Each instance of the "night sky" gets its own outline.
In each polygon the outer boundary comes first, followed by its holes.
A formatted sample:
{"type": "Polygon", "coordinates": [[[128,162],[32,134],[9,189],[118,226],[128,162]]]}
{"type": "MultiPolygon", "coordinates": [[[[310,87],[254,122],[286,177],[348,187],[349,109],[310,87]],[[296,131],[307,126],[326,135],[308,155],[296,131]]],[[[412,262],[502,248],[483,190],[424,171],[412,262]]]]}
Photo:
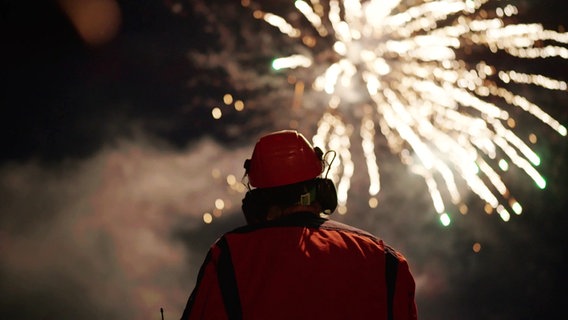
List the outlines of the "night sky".
{"type": "MultiPolygon", "coordinates": [[[[231,1],[149,1],[98,0],[25,2],[16,0],[0,0],[1,125],[0,198],[0,319],[159,319],[161,306],[168,320],[179,318],[209,245],[224,232],[245,223],[240,211],[241,189],[227,186],[231,178],[239,182],[243,173],[242,165],[261,133],[288,128],[292,122],[310,138],[316,132],[317,112],[291,109],[294,88],[287,81],[286,76],[269,68],[275,53],[286,56],[290,47],[281,34],[252,16],[250,11],[231,1]],[[228,93],[246,104],[242,113],[227,107],[219,120],[212,118],[213,106],[223,106],[223,96],[228,93]],[[213,212],[212,224],[203,223],[203,212],[213,212]],[[83,17],[82,30],[71,17],[83,17]],[[223,208],[214,210],[218,199],[224,200],[223,208]]],[[[520,170],[512,168],[504,179],[524,207],[523,214],[505,223],[495,214],[484,214],[482,200],[468,194],[469,213],[457,216],[447,228],[440,224],[422,179],[413,173],[379,140],[377,150],[383,188],[377,209],[367,206],[367,169],[354,173],[349,201],[350,211],[334,218],[372,232],[406,255],[416,279],[420,319],[554,319],[567,296],[565,269],[568,264],[565,235],[568,186],[566,138],[528,117],[520,117],[518,131],[527,135],[535,128],[540,138],[533,147],[543,160],[539,170],[547,179],[547,188],[541,191],[520,170]],[[479,253],[471,249],[474,243],[482,244],[479,253]]],[[[535,1],[516,1],[521,22],[537,22],[552,30],[563,30],[565,3],[558,0],[535,1]]],[[[568,92],[533,90],[527,87],[515,88],[566,126],[568,122],[568,92]]],[[[501,62],[568,82],[568,60],[557,58],[518,65],[516,60],[501,62]]],[[[286,1],[259,1],[276,12],[289,6],[286,1]]]]}

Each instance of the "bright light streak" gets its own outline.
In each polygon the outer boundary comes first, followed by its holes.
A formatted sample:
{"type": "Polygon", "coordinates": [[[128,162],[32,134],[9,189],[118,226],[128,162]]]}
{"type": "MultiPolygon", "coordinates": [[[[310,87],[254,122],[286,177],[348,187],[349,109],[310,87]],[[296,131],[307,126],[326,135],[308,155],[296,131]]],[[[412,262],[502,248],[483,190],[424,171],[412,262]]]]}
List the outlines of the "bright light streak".
{"type": "Polygon", "coordinates": [[[298,67],[302,67],[306,68],[310,67],[312,63],[311,59],[305,56],[301,55],[294,55],[288,57],[278,58],[273,61],[272,66],[275,70],[286,69],[286,68],[290,69],[294,69],[298,67]]]}
{"type": "Polygon", "coordinates": [[[516,214],[519,215],[522,213],[522,207],[516,200],[512,200],[511,203],[511,207],[516,214]]]}
{"type": "Polygon", "coordinates": [[[297,29],[287,23],[285,19],[279,16],[270,13],[266,13],[262,16],[264,20],[264,21],[278,28],[282,33],[286,34],[290,37],[292,38],[296,38],[300,36],[301,34],[300,30],[297,29]]]}

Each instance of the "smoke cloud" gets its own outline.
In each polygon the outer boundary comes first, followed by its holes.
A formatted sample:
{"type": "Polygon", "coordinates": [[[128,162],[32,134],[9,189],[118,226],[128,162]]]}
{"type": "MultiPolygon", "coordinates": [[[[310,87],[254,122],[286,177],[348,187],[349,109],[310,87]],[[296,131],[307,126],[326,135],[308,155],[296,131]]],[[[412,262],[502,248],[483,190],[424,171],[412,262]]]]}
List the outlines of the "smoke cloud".
{"type": "MultiPolygon", "coordinates": [[[[242,174],[241,165],[232,159],[244,159],[244,150],[225,151],[217,144],[207,139],[203,139],[183,152],[163,149],[125,141],[120,147],[104,149],[91,159],[61,164],[54,168],[33,163],[4,165],[0,171],[2,201],[0,207],[1,212],[0,237],[2,256],[0,274],[3,280],[0,309],[7,311],[11,319],[102,319],[148,318],[162,307],[167,311],[178,313],[185,303],[207,245],[200,244],[201,252],[192,252],[192,244],[182,244],[175,235],[176,230],[192,232],[207,228],[202,219],[204,212],[212,212],[216,199],[224,199],[225,207],[218,220],[227,220],[222,215],[229,215],[240,210],[240,194],[227,187],[222,177],[214,178],[211,173],[219,171],[219,175],[242,174]]],[[[197,240],[212,242],[218,233],[213,232],[209,238],[197,240]]]]}

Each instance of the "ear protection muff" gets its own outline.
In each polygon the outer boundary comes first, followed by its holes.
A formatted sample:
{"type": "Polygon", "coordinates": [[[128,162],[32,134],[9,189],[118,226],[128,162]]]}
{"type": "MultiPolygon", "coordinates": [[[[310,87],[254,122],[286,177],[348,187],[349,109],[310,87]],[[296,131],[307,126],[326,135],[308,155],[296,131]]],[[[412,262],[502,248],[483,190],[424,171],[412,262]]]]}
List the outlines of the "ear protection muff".
{"type": "MultiPolygon", "coordinates": [[[[250,189],[250,186],[248,191],[245,196],[242,200],[242,204],[241,208],[247,224],[255,224],[263,221],[267,213],[268,206],[264,198],[261,193],[262,193],[262,189],[250,189]]],[[[244,163],[245,176],[249,174],[251,160],[247,158],[244,163]]]]}
{"type": "Polygon", "coordinates": [[[248,225],[258,223],[264,220],[267,213],[268,206],[262,195],[260,189],[252,189],[246,193],[244,198],[242,200],[242,212],[248,225]]]}
{"type": "MultiPolygon", "coordinates": [[[[246,193],[242,201],[242,211],[248,224],[254,224],[265,220],[269,205],[267,202],[267,195],[265,195],[263,189],[252,189],[246,193]]],[[[321,207],[323,213],[329,215],[333,213],[336,210],[338,201],[336,189],[332,180],[327,178],[317,178],[313,180],[315,191],[315,199],[321,207]]]]}
{"type": "Polygon", "coordinates": [[[336,189],[334,184],[332,180],[327,178],[315,178],[316,200],[320,205],[322,209],[323,213],[329,215],[333,213],[337,207],[338,202],[336,189]]]}

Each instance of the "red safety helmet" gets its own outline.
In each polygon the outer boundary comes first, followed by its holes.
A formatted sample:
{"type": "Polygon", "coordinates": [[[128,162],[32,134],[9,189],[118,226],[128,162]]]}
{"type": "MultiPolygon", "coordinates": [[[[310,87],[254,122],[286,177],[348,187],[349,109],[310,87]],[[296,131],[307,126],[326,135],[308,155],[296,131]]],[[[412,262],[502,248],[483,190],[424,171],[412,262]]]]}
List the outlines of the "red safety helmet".
{"type": "Polygon", "coordinates": [[[260,138],[256,144],[251,159],[245,160],[245,167],[249,182],[253,187],[260,188],[269,188],[287,185],[309,180],[317,177],[323,172],[322,157],[322,151],[318,148],[313,148],[303,135],[294,130],[283,130],[266,135],[260,138]]]}

